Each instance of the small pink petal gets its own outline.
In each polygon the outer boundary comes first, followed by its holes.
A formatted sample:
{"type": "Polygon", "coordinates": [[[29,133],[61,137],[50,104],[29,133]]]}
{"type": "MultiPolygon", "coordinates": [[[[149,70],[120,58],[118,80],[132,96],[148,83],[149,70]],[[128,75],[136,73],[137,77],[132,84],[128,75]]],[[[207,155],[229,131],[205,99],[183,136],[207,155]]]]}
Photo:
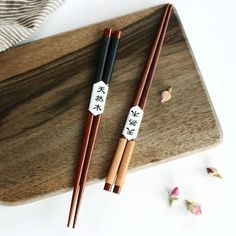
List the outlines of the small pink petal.
{"type": "Polygon", "coordinates": [[[196,215],[201,215],[202,214],[201,207],[200,206],[196,206],[193,210],[193,214],[196,215]]]}
{"type": "Polygon", "coordinates": [[[173,89],[171,86],[170,88],[169,88],[165,90],[161,93],[161,102],[162,104],[170,100],[172,96],[171,94],[173,89]]]}
{"type": "Polygon", "coordinates": [[[169,201],[170,207],[174,201],[178,200],[179,196],[179,189],[180,188],[176,187],[169,193],[169,201]]]}
{"type": "Polygon", "coordinates": [[[191,212],[192,214],[197,215],[201,215],[202,213],[201,206],[199,204],[192,201],[185,200],[185,203],[187,210],[191,212]]]}
{"type": "Polygon", "coordinates": [[[166,90],[167,91],[163,91],[161,94],[161,102],[162,104],[170,100],[171,98],[171,93],[170,92],[166,90]]]}
{"type": "Polygon", "coordinates": [[[179,189],[180,188],[176,187],[170,192],[170,196],[174,197],[178,197],[179,195],[179,189]]]}

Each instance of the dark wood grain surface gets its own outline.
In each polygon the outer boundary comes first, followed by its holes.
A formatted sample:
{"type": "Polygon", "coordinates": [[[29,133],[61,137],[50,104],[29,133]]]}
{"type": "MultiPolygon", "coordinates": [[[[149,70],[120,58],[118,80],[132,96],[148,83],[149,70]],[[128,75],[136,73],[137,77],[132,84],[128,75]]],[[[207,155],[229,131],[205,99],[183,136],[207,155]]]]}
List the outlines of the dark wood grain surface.
{"type": "MultiPolygon", "coordinates": [[[[94,74],[102,32],[105,27],[112,27],[123,31],[122,37],[105,110],[100,127],[89,174],[89,180],[101,179],[105,177],[111,162],[128,111],[134,96],[152,42],[163,11],[163,7],[156,7],[147,10],[80,29],[44,39],[6,51],[0,55],[1,68],[0,75],[0,201],[7,203],[21,203],[29,199],[35,199],[57,191],[65,191],[73,185],[73,180],[87,114],[92,81],[94,74]]],[[[171,18],[159,64],[149,96],[135,151],[133,157],[130,168],[138,167],[151,163],[159,163],[173,159],[183,154],[209,147],[219,142],[221,137],[221,133],[213,109],[185,37],[176,12],[173,12],[171,18]],[[162,105],[159,103],[161,91],[171,86],[173,87],[172,100],[162,105]]]]}

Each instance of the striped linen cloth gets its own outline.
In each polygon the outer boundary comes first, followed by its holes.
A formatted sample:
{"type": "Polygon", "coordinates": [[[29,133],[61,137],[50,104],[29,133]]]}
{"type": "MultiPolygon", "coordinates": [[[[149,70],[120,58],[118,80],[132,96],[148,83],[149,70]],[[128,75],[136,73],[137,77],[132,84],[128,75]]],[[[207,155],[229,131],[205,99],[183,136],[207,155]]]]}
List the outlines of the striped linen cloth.
{"type": "Polygon", "coordinates": [[[41,24],[45,19],[48,15],[54,11],[63,4],[64,0],[0,0],[0,52],[4,51],[9,48],[15,45],[29,37],[41,24]]]}

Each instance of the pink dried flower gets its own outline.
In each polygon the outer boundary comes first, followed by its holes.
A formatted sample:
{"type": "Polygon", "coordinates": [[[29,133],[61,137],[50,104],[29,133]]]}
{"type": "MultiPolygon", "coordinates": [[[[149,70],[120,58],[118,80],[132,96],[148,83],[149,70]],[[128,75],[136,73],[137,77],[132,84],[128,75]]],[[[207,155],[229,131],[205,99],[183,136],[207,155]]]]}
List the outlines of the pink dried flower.
{"type": "Polygon", "coordinates": [[[199,204],[192,201],[185,200],[185,204],[188,211],[189,211],[193,214],[196,215],[200,215],[202,214],[201,205],[199,205],[199,204]]]}
{"type": "Polygon", "coordinates": [[[170,100],[171,98],[171,93],[173,89],[172,88],[171,86],[169,89],[162,92],[161,95],[161,100],[160,100],[162,104],[170,100]]]}
{"type": "Polygon", "coordinates": [[[209,168],[206,168],[208,174],[214,177],[222,178],[222,177],[219,173],[217,169],[212,167],[207,167],[209,168]]]}
{"type": "Polygon", "coordinates": [[[174,201],[178,200],[179,196],[179,189],[180,188],[176,187],[169,193],[169,201],[170,207],[174,201]]]}

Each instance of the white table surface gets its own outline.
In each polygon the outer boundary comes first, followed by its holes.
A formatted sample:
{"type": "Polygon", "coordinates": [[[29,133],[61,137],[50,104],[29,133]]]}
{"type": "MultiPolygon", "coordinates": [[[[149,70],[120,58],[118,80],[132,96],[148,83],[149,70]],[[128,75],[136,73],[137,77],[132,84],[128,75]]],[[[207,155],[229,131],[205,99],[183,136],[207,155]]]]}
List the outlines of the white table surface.
{"type": "MultiPolygon", "coordinates": [[[[99,183],[86,187],[78,223],[76,229],[68,229],[66,225],[71,195],[71,191],[25,205],[10,207],[0,206],[0,236],[64,236],[68,235],[97,236],[107,236],[136,235],[141,236],[166,235],[197,236],[201,235],[228,236],[235,235],[236,190],[234,182],[236,177],[236,154],[235,150],[236,138],[236,113],[235,109],[236,99],[235,95],[236,87],[235,68],[236,48],[235,15],[236,2],[232,0],[221,1],[217,0],[190,0],[177,0],[172,2],[176,6],[195,56],[201,71],[223,130],[223,142],[218,146],[212,149],[164,164],[148,168],[127,175],[125,186],[120,196],[111,194],[102,190],[104,182],[99,183]],[[184,199],[194,200],[202,204],[203,215],[195,216],[187,212],[184,206],[184,199]],[[181,200],[170,209],[167,202],[167,190],[174,186],[180,186],[181,200]],[[224,178],[216,179],[209,177],[205,172],[206,166],[213,166],[219,169],[224,178]]],[[[42,26],[28,42],[43,37],[129,13],[163,3],[163,1],[147,0],[96,0],[90,1],[76,0],[65,0],[65,4],[48,18],[42,26]]]]}

